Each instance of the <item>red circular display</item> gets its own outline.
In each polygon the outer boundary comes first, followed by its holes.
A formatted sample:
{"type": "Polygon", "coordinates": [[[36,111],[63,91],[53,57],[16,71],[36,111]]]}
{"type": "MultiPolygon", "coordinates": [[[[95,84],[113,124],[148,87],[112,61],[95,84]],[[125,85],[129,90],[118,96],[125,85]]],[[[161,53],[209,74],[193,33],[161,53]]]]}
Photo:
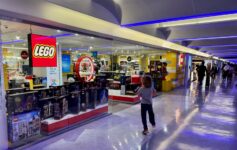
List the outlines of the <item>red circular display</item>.
{"type": "Polygon", "coordinates": [[[92,80],[94,76],[94,64],[92,58],[88,56],[83,56],[79,58],[78,59],[76,63],[76,68],[75,70],[77,74],[80,79],[84,79],[87,82],[92,80]]]}

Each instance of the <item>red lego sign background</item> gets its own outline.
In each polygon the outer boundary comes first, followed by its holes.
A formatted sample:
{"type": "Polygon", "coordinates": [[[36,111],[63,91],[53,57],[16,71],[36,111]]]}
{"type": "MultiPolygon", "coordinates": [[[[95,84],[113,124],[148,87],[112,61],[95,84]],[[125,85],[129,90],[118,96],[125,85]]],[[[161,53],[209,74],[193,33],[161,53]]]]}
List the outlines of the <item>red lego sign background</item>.
{"type": "Polygon", "coordinates": [[[57,67],[57,55],[56,42],[56,38],[45,36],[33,34],[29,34],[28,37],[29,50],[30,64],[31,67],[57,67]]]}

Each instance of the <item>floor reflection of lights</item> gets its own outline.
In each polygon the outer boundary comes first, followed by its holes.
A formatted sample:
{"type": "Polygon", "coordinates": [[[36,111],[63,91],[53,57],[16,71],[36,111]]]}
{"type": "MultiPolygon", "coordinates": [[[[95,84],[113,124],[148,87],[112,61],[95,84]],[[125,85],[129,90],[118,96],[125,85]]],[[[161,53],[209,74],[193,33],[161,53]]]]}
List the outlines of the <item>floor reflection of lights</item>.
{"type": "Polygon", "coordinates": [[[183,150],[211,150],[213,149],[202,147],[201,145],[199,146],[191,145],[183,143],[177,143],[176,145],[178,149],[183,150]]]}
{"type": "Polygon", "coordinates": [[[207,113],[203,113],[202,112],[201,117],[206,118],[213,120],[217,120],[215,121],[220,122],[232,123],[232,124],[236,123],[236,118],[226,116],[222,115],[213,114],[207,113]]]}
{"type": "Polygon", "coordinates": [[[198,126],[199,127],[191,127],[190,130],[195,133],[201,135],[205,135],[209,134],[210,135],[223,136],[224,139],[224,137],[228,138],[230,137],[232,138],[234,137],[234,133],[231,131],[219,129],[211,128],[207,126],[202,127],[198,126]]]}

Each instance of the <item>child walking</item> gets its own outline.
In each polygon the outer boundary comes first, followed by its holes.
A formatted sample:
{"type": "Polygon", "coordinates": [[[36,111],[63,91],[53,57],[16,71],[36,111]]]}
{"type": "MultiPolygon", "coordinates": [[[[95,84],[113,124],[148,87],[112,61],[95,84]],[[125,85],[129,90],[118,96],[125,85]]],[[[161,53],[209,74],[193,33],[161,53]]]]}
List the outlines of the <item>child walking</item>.
{"type": "Polygon", "coordinates": [[[152,85],[152,78],[149,76],[144,76],[142,79],[142,86],[137,92],[137,93],[141,98],[141,115],[143,126],[144,127],[143,134],[146,135],[149,133],[146,116],[147,112],[148,112],[149,116],[149,120],[153,128],[154,128],[156,124],[155,123],[155,118],[152,105],[152,101],[153,93],[156,93],[156,91],[152,85]]]}

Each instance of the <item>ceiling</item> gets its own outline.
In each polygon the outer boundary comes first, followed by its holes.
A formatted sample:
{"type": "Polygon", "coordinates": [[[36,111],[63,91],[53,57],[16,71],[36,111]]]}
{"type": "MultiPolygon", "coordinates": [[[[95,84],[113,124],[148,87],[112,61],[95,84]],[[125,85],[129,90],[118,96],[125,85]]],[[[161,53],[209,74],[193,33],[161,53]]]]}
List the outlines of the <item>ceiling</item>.
{"type": "Polygon", "coordinates": [[[237,62],[237,5],[236,0],[175,0],[101,0],[48,0],[48,1],[59,5],[65,7],[111,22],[127,27],[170,41],[219,57],[229,60],[237,62]]]}
{"type": "Polygon", "coordinates": [[[163,53],[164,51],[138,45],[131,44],[118,41],[101,38],[90,36],[74,33],[58,30],[47,28],[37,26],[18,22],[13,22],[4,20],[0,20],[1,34],[2,43],[0,43],[3,48],[7,48],[11,50],[17,50],[28,49],[27,35],[30,33],[56,37],[57,39],[57,44],[61,45],[62,50],[69,51],[81,51],[79,52],[87,51],[85,52],[92,51],[99,51],[99,54],[142,54],[163,53]]]}

